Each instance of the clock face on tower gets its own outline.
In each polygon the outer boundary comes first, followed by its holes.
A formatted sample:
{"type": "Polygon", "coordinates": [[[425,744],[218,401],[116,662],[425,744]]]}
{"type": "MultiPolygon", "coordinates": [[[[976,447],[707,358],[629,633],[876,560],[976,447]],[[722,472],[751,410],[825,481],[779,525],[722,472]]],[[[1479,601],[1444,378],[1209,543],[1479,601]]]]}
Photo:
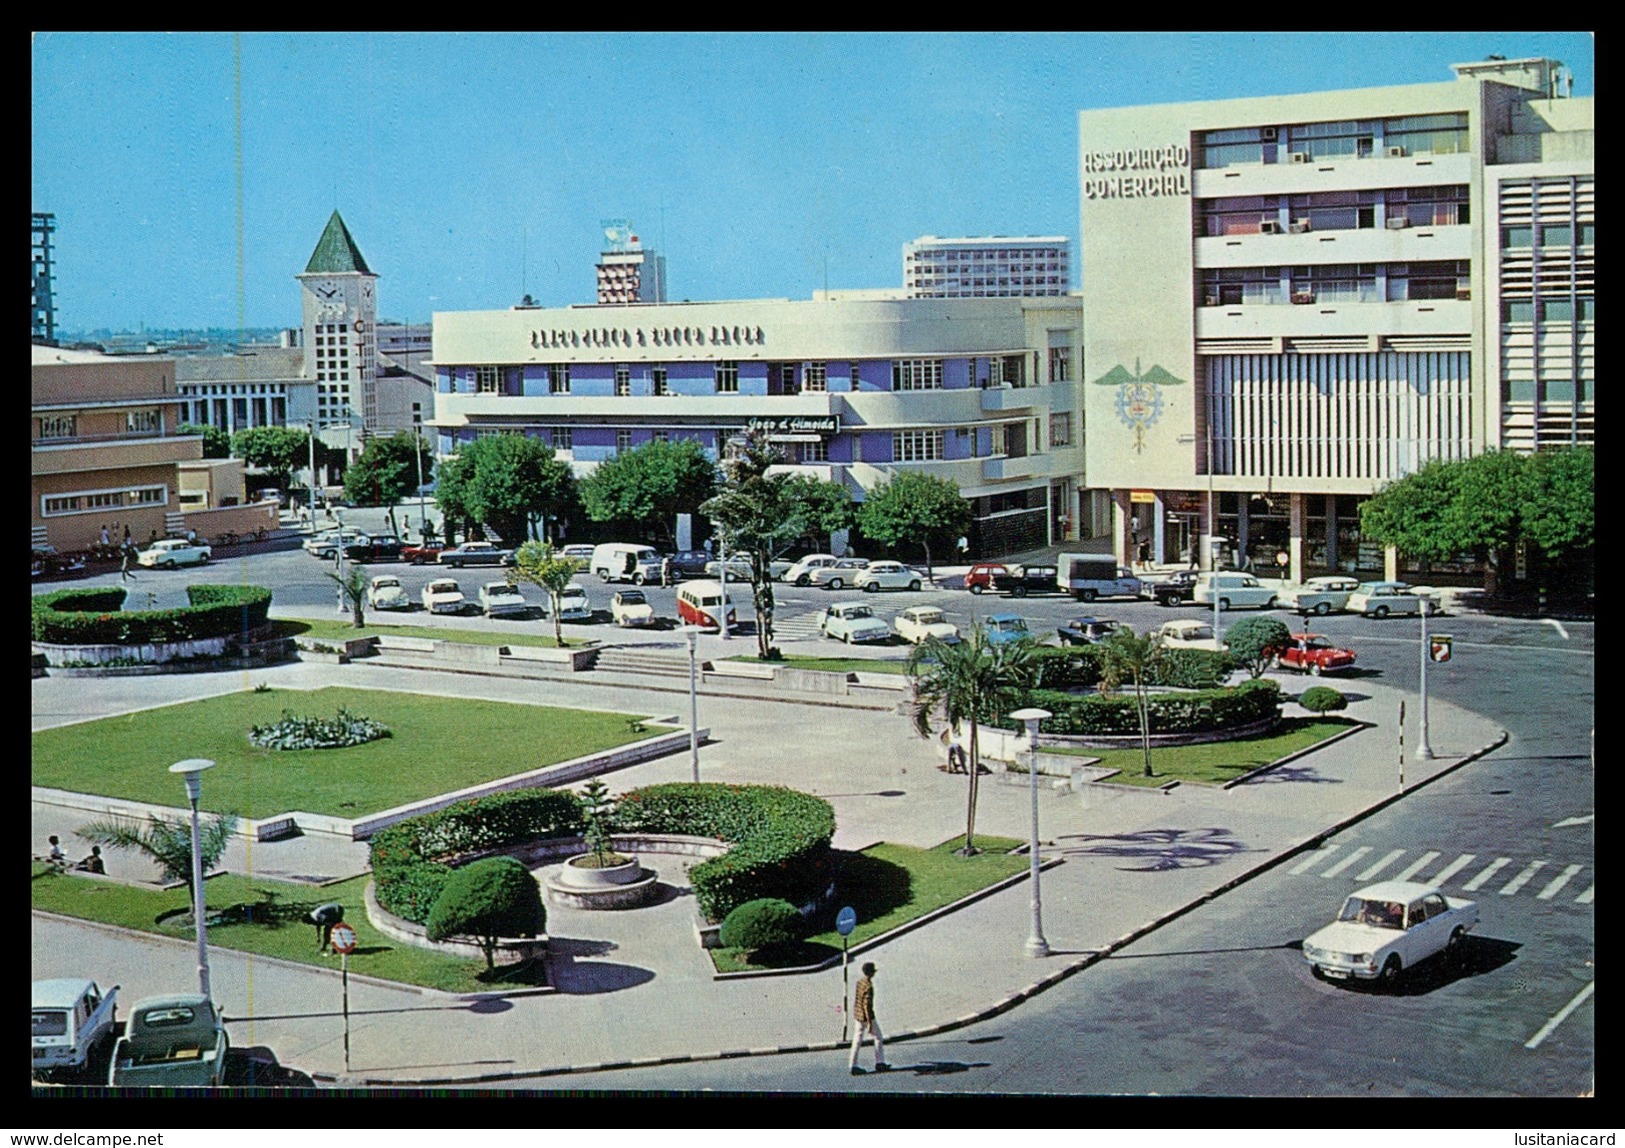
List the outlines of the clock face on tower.
{"type": "Polygon", "coordinates": [[[369,281],[363,281],[361,288],[361,297],[364,303],[370,303],[373,298],[373,284],[369,281]]]}
{"type": "Polygon", "coordinates": [[[341,297],[341,287],[335,280],[318,280],[313,285],[313,291],[319,299],[330,301],[339,301],[341,297]]]}

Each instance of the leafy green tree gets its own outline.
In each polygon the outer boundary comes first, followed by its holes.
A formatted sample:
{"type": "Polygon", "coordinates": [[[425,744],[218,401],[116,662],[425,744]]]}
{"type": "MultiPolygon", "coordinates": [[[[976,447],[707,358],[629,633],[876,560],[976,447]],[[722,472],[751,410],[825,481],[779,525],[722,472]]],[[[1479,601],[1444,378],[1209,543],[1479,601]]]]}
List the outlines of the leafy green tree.
{"type": "Polygon", "coordinates": [[[722,923],[719,938],[725,947],[752,950],[784,945],[799,939],[804,932],[804,920],[795,906],[780,898],[758,898],[739,905],[728,914],[722,923]]]}
{"type": "Polygon", "coordinates": [[[353,626],[358,629],[365,627],[364,612],[369,579],[367,566],[359,563],[351,563],[345,570],[343,575],[330,571],[324,572],[326,576],[337,584],[343,597],[350,605],[352,612],[353,626]]]}
{"type": "Polygon", "coordinates": [[[500,856],[476,861],[455,870],[446,881],[429,914],[425,932],[431,941],[441,941],[460,936],[472,937],[486,956],[488,970],[493,969],[497,941],[504,936],[532,937],[545,929],[546,915],[537,882],[524,865],[512,857],[500,856]]]}
{"type": "Polygon", "coordinates": [[[903,471],[869,492],[857,509],[857,521],[865,536],[892,548],[904,542],[917,542],[924,546],[928,579],[931,575],[933,540],[948,545],[968,527],[972,516],[971,506],[961,495],[956,484],[948,480],[914,471],[903,471]]]}
{"type": "Polygon", "coordinates": [[[1103,691],[1116,690],[1126,679],[1133,685],[1144,756],[1143,776],[1153,777],[1151,750],[1149,738],[1149,698],[1146,686],[1155,674],[1164,652],[1153,631],[1139,636],[1127,625],[1113,631],[1106,641],[1094,647],[1100,651],[1103,691]]]}
{"type": "Polygon", "coordinates": [[[263,426],[241,429],[234,434],[231,441],[233,453],[248,464],[265,470],[277,480],[276,485],[284,490],[290,489],[292,472],[307,464],[310,447],[310,435],[303,429],[291,427],[263,426]]]}
{"type": "Polygon", "coordinates": [[[1523,522],[1528,542],[1552,559],[1594,549],[1594,448],[1588,445],[1536,453],[1531,460],[1530,482],[1523,522]]]}
{"type": "MultiPolygon", "coordinates": [[[[193,885],[191,825],[189,818],[172,818],[150,814],[145,824],[131,822],[117,817],[84,825],[75,831],[80,837],[105,847],[143,853],[160,867],[162,880],[184,882],[188,891],[188,906],[195,904],[195,890],[193,885]]],[[[199,846],[203,872],[207,873],[219,863],[237,827],[238,817],[233,812],[200,819],[199,846]]]]}
{"type": "Polygon", "coordinates": [[[1242,620],[1228,627],[1223,636],[1231,654],[1248,672],[1251,679],[1259,678],[1280,650],[1291,642],[1291,632],[1288,626],[1275,617],[1257,616],[1242,620]]]}
{"type": "Polygon", "coordinates": [[[796,506],[801,530],[795,541],[812,541],[814,550],[823,550],[828,546],[831,535],[851,528],[856,522],[856,508],[849,492],[843,484],[819,479],[806,475],[791,475],[785,483],[790,500],[796,506]]]}
{"type": "Polygon", "coordinates": [[[1361,533],[1365,537],[1418,558],[1445,559],[1461,551],[1460,539],[1449,533],[1453,506],[1457,496],[1456,471],[1452,463],[1437,460],[1428,463],[1412,474],[1386,485],[1362,505],[1360,511],[1361,533]]]}
{"type": "Polygon", "coordinates": [[[723,463],[725,479],[721,492],[701,504],[699,510],[721,528],[729,546],[750,556],[751,580],[757,624],[758,658],[766,660],[776,655],[773,644],[776,597],[771,575],[771,561],[784,545],[803,533],[804,515],[788,474],[770,474],[769,469],[784,462],[783,454],[762,430],[747,431],[742,442],[723,463]]]}
{"type": "Polygon", "coordinates": [[[698,441],[685,439],[671,442],[653,441],[622,452],[603,462],[580,486],[581,499],[589,519],[598,522],[615,522],[642,536],[653,534],[674,546],[675,517],[680,513],[692,513],[717,491],[717,468],[698,441]]]}
{"type": "Polygon", "coordinates": [[[1486,592],[1492,596],[1498,595],[1503,568],[1523,529],[1521,517],[1529,495],[1533,459],[1510,450],[1488,451],[1454,464],[1457,472],[1450,534],[1463,544],[1457,550],[1471,551],[1485,566],[1486,592]]]}
{"type": "Polygon", "coordinates": [[[576,484],[569,464],[556,457],[551,446],[537,439],[515,434],[499,434],[461,444],[456,455],[442,461],[435,495],[446,519],[448,544],[451,540],[450,523],[453,519],[492,527],[507,543],[518,543],[526,538],[529,525],[537,518],[556,517],[569,511],[576,503],[576,484]]]}
{"type": "Polygon", "coordinates": [[[938,716],[953,734],[968,725],[969,733],[967,817],[965,843],[958,853],[966,857],[975,854],[974,833],[980,771],[979,727],[1017,707],[1037,676],[1031,641],[991,643],[983,626],[977,623],[963,640],[950,646],[932,638],[914,647],[905,666],[914,690],[909,712],[915,729],[922,737],[930,736],[938,716]]]}
{"type": "Polygon", "coordinates": [[[1348,704],[1347,697],[1335,688],[1324,686],[1315,686],[1303,692],[1298,699],[1298,704],[1311,712],[1319,714],[1346,709],[1348,704]]]}
{"type": "Polygon", "coordinates": [[[207,459],[231,458],[231,435],[223,429],[211,425],[184,423],[177,426],[177,433],[182,436],[199,435],[203,437],[203,457],[207,459]]]}
{"type": "Polygon", "coordinates": [[[344,472],[345,497],[358,506],[387,506],[392,532],[399,534],[395,513],[396,505],[408,494],[417,490],[420,462],[424,482],[430,481],[433,471],[433,454],[427,443],[410,432],[404,431],[391,436],[369,440],[360,457],[344,472]]]}
{"type": "Polygon", "coordinates": [[[559,615],[561,605],[560,597],[582,566],[577,560],[557,555],[549,542],[527,541],[516,550],[512,572],[515,577],[539,587],[548,593],[557,646],[565,646],[559,615]]]}

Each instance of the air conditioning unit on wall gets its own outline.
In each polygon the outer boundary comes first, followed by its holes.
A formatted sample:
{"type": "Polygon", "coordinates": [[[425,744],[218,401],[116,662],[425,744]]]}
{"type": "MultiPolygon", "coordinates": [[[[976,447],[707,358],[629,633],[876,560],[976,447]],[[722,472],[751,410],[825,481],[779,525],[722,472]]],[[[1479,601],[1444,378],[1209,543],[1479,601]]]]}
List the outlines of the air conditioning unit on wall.
{"type": "Polygon", "coordinates": [[[1401,215],[1388,217],[1386,221],[1386,228],[1395,230],[1408,228],[1410,225],[1410,219],[1406,216],[1401,215]]]}
{"type": "Polygon", "coordinates": [[[1306,152],[1293,152],[1289,154],[1291,162],[1297,164],[1310,163],[1312,158],[1310,154],[1306,152]]]}
{"type": "Polygon", "coordinates": [[[1311,229],[1310,220],[1306,219],[1298,219],[1291,221],[1289,230],[1293,233],[1308,233],[1311,229]]]}
{"type": "Polygon", "coordinates": [[[1389,146],[1386,152],[1387,156],[1396,158],[1405,157],[1407,154],[1407,149],[1402,146],[1389,146]]]}

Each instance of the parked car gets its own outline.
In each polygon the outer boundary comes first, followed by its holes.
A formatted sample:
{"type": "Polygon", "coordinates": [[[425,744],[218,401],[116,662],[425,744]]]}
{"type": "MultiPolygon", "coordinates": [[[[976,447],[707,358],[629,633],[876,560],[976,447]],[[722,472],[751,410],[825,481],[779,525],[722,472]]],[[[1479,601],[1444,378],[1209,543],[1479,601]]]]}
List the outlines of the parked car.
{"type": "Polygon", "coordinates": [[[904,589],[918,592],[922,586],[921,576],[919,572],[899,562],[891,561],[874,561],[853,575],[852,585],[856,588],[871,592],[883,589],[904,589]]]}
{"type": "Polygon", "coordinates": [[[376,610],[409,610],[413,607],[411,600],[398,578],[392,575],[382,575],[371,578],[367,592],[367,602],[369,607],[376,610]]]}
{"type": "Polygon", "coordinates": [[[1191,570],[1180,570],[1151,585],[1150,591],[1159,605],[1165,607],[1172,607],[1192,601],[1199,574],[1191,570]]]}
{"type": "Polygon", "coordinates": [[[1101,597],[1117,597],[1142,598],[1145,593],[1145,584],[1126,567],[1118,565],[1113,555],[1094,553],[1062,553],[1057,556],[1057,589],[1069,592],[1077,601],[1092,602],[1101,597]]]}
{"type": "Polygon", "coordinates": [[[1360,585],[1358,579],[1344,575],[1310,577],[1301,584],[1280,591],[1279,604],[1305,614],[1324,615],[1345,609],[1351,595],[1360,585]]]}
{"type": "Polygon", "coordinates": [[[337,554],[341,547],[347,547],[365,538],[361,531],[350,529],[330,529],[316,534],[305,540],[302,546],[306,552],[319,559],[332,560],[337,554]]]}
{"type": "Polygon", "coordinates": [[[980,594],[990,588],[996,575],[1008,572],[1008,568],[1000,563],[984,563],[973,564],[964,577],[964,587],[974,594],[980,594]]]}
{"type": "Polygon", "coordinates": [[[380,534],[376,535],[362,535],[354,541],[343,545],[346,558],[360,562],[395,561],[401,559],[404,548],[404,544],[400,538],[391,534],[380,534]]]}
{"type": "Polygon", "coordinates": [[[1072,618],[1057,628],[1057,635],[1062,645],[1087,645],[1104,641],[1120,626],[1115,620],[1099,619],[1089,616],[1081,616],[1072,618]]]}
{"type": "Polygon", "coordinates": [[[915,645],[931,639],[951,644],[961,641],[958,627],[947,621],[944,612],[937,607],[917,606],[902,610],[893,620],[893,626],[898,636],[915,645]]]}
{"type": "Polygon", "coordinates": [[[1217,599],[1221,610],[1242,607],[1272,608],[1276,604],[1277,590],[1262,583],[1253,575],[1235,571],[1201,572],[1194,589],[1192,599],[1194,603],[1210,605],[1217,599]]]}
{"type": "Polygon", "coordinates": [[[34,1076],[47,1079],[61,1072],[83,1069],[94,1053],[117,1035],[117,984],[104,994],[93,980],[75,977],[33,981],[32,987],[32,1071],[34,1076]]]}
{"type": "Polygon", "coordinates": [[[835,565],[839,560],[836,555],[821,553],[806,555],[794,562],[783,576],[784,580],[803,587],[809,585],[812,573],[821,568],[835,565]]]}
{"type": "Polygon", "coordinates": [[[723,560],[713,559],[706,564],[704,576],[714,579],[724,579],[728,581],[749,581],[752,573],[751,557],[742,553],[736,553],[723,560]]]}
{"type": "Polygon", "coordinates": [[[988,642],[992,644],[1003,644],[1011,642],[1035,639],[1025,619],[1019,616],[1010,614],[993,614],[986,619],[985,631],[988,642]]]}
{"type": "Polygon", "coordinates": [[[649,545],[625,543],[605,543],[595,547],[589,563],[589,570],[603,582],[624,581],[639,585],[660,580],[661,556],[649,545]]]}
{"type": "Polygon", "coordinates": [[[577,560],[582,564],[581,569],[586,569],[591,560],[595,546],[586,544],[574,544],[563,547],[560,551],[560,556],[577,560]]]}
{"type": "Polygon", "coordinates": [[[1217,652],[1225,649],[1225,644],[1215,635],[1212,625],[1206,622],[1193,619],[1182,619],[1164,623],[1154,633],[1160,645],[1165,648],[1205,649],[1217,652]]]}
{"type": "Polygon", "coordinates": [[[527,616],[531,608],[517,587],[507,582],[491,582],[482,585],[477,596],[481,611],[488,617],[515,616],[527,616]]]}
{"type": "Polygon", "coordinates": [[[774,580],[784,580],[790,569],[795,565],[795,561],[785,556],[773,557],[769,564],[769,579],[774,580]]]}
{"type": "Polygon", "coordinates": [[[855,576],[869,565],[868,560],[859,558],[838,559],[834,564],[817,568],[811,571],[809,577],[811,585],[831,590],[839,590],[854,583],[855,576]]]}
{"type": "Polygon", "coordinates": [[[441,550],[439,557],[440,564],[457,568],[474,565],[512,565],[514,554],[513,550],[501,548],[488,541],[466,541],[458,547],[441,550]]]}
{"type": "Polygon", "coordinates": [[[214,1002],[200,993],[145,997],[132,1007],[125,1034],[115,1044],[109,1072],[109,1084],[115,1087],[217,1087],[222,1083],[229,1042],[223,1018],[214,1002]]]}
{"type": "Polygon", "coordinates": [[[1349,611],[1382,619],[1391,615],[1417,615],[1425,608],[1430,615],[1438,610],[1429,598],[1415,590],[1407,583],[1392,581],[1363,582],[1351,593],[1347,605],[1349,611]]]}
{"type": "Polygon", "coordinates": [[[562,621],[592,621],[593,612],[586,589],[578,583],[571,582],[560,594],[558,618],[562,621]]]}
{"type": "Polygon", "coordinates": [[[828,605],[819,613],[817,626],[820,633],[829,638],[843,641],[849,644],[856,642],[885,641],[891,637],[890,628],[874,614],[870,606],[861,602],[842,602],[828,605]]]}
{"type": "Polygon", "coordinates": [[[1355,652],[1336,646],[1323,635],[1311,633],[1296,633],[1291,636],[1291,643],[1272,651],[1277,665],[1318,676],[1326,672],[1334,672],[1352,668],[1356,660],[1355,652]]]}
{"type": "Polygon", "coordinates": [[[461,614],[466,606],[466,601],[455,579],[446,578],[432,580],[421,590],[421,598],[424,609],[435,614],[461,614]]]}
{"type": "Polygon", "coordinates": [[[257,497],[260,502],[271,501],[277,503],[279,508],[287,504],[287,498],[279,488],[263,488],[258,493],[257,497]]]}
{"type": "Polygon", "coordinates": [[[437,543],[419,543],[404,546],[400,556],[401,560],[409,562],[414,565],[433,564],[438,563],[440,555],[445,547],[437,543]]]}
{"type": "Polygon", "coordinates": [[[652,625],[655,620],[653,608],[642,590],[622,590],[613,595],[611,606],[611,617],[615,624],[624,627],[652,625]]]}
{"type": "Polygon", "coordinates": [[[46,544],[32,546],[32,560],[31,577],[40,577],[85,570],[86,561],[83,554],[75,553],[61,553],[54,546],[46,544]]]}
{"type": "Polygon", "coordinates": [[[707,566],[712,560],[710,553],[703,550],[684,550],[669,555],[670,570],[674,578],[705,578],[707,566]]]}
{"type": "Polygon", "coordinates": [[[1433,886],[1409,881],[1388,881],[1361,888],[1347,897],[1336,921],[1304,940],[1301,953],[1316,975],[1342,979],[1378,980],[1392,986],[1406,970],[1437,954],[1460,956],[1468,932],[1478,923],[1478,910],[1475,901],[1447,897],[1433,886]]]}
{"type": "Polygon", "coordinates": [[[185,539],[164,539],[155,543],[149,548],[138,553],[138,562],[142,567],[172,569],[181,565],[205,565],[211,560],[212,552],[209,546],[200,542],[191,542],[185,539]]]}
{"type": "Polygon", "coordinates": [[[1024,597],[1034,594],[1050,594],[1060,592],[1061,588],[1058,582],[1058,567],[1053,565],[1028,564],[1009,567],[1005,572],[993,575],[991,588],[1007,596],[1024,597]]]}

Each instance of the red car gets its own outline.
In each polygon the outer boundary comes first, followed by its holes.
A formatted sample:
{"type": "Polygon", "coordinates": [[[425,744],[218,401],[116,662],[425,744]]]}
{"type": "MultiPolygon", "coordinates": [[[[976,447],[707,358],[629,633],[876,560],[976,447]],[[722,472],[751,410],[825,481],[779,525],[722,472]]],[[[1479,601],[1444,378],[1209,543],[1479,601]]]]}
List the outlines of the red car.
{"type": "Polygon", "coordinates": [[[1277,665],[1318,676],[1326,672],[1334,672],[1351,668],[1357,659],[1353,651],[1333,645],[1325,636],[1311,633],[1292,634],[1292,644],[1273,651],[1277,665]]]}
{"type": "Polygon", "coordinates": [[[983,563],[973,564],[964,578],[964,587],[974,594],[980,594],[992,588],[995,576],[1008,574],[1008,569],[1003,563],[983,563]]]}
{"type": "Polygon", "coordinates": [[[421,544],[406,545],[400,550],[399,559],[415,565],[430,564],[437,564],[439,560],[439,555],[445,547],[439,544],[421,544]]]}

